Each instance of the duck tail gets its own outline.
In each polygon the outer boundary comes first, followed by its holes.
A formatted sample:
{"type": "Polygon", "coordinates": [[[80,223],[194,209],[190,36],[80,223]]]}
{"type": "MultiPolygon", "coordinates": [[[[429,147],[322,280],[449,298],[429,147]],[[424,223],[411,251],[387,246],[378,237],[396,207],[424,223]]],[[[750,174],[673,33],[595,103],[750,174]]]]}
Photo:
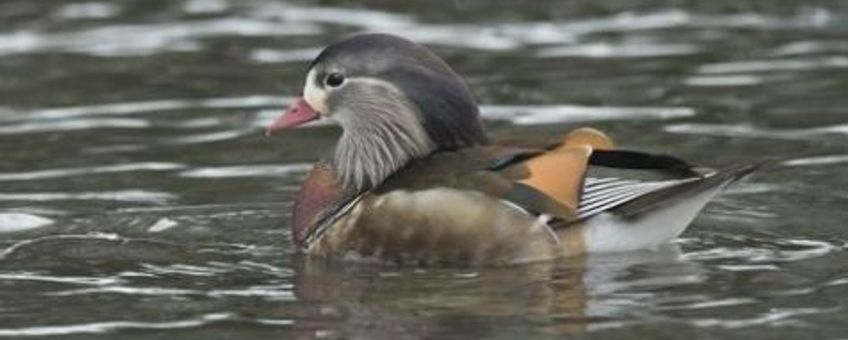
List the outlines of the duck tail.
{"type": "Polygon", "coordinates": [[[692,181],[688,181],[649,193],[599,215],[594,216],[586,220],[583,225],[588,252],[628,251],[655,247],[668,242],[680,235],[706,205],[711,200],[730,184],[742,179],[773,161],[769,159],[765,159],[729,166],[717,171],[705,172],[702,177],[692,181]]]}

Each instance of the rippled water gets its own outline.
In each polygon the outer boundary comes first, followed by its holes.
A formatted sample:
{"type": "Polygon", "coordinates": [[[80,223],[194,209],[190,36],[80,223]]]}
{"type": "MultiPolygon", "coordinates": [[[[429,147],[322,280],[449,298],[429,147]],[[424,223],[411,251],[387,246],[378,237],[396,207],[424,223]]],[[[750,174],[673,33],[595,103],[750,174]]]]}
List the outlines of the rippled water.
{"type": "Polygon", "coordinates": [[[464,1],[409,2],[373,0],[358,4],[224,0],[151,1],[127,0],[104,2],[3,0],[0,11],[0,337],[239,339],[276,337],[390,339],[441,338],[556,338],[565,335],[606,338],[839,338],[848,335],[848,147],[848,9],[843,2],[681,1],[464,1]],[[300,89],[307,62],[327,43],[355,31],[390,31],[430,45],[469,79],[480,99],[491,132],[498,137],[523,136],[553,137],[582,124],[606,129],[625,147],[659,150],[715,166],[770,154],[785,160],[732,189],[709,206],[680,240],[665,249],[503,268],[406,270],[320,263],[301,258],[292,248],[287,222],[293,195],[318,150],[330,144],[338,131],[322,126],[267,138],[260,131],[300,89]]]}

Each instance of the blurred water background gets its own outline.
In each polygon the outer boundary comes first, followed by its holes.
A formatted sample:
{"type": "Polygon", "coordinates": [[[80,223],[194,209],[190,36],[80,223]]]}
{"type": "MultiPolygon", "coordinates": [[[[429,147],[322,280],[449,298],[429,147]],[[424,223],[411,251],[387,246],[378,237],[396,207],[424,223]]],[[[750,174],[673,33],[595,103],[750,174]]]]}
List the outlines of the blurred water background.
{"type": "Polygon", "coordinates": [[[0,338],[59,337],[66,339],[229,339],[310,338],[394,339],[557,338],[844,339],[848,334],[848,67],[848,3],[841,1],[667,0],[412,1],[128,0],[100,1],[1,0],[0,5],[0,338]],[[301,178],[338,132],[323,126],[265,138],[260,130],[299,92],[308,62],[324,45],[354,32],[394,32],[432,47],[470,81],[479,98],[490,131],[497,137],[555,137],[584,124],[607,130],[623,147],[667,152],[715,166],[771,154],[785,160],[733,188],[710,205],[681,239],[665,249],[503,268],[413,270],[319,263],[302,259],[292,247],[288,227],[289,209],[301,178]]]}

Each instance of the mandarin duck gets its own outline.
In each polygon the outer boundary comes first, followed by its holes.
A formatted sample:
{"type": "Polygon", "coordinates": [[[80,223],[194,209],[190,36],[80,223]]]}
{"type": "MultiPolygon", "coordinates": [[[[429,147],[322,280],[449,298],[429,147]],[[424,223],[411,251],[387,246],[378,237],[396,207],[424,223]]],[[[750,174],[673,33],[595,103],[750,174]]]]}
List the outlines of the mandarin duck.
{"type": "Polygon", "coordinates": [[[580,127],[552,144],[534,146],[494,143],[487,137],[473,93],[461,77],[428,48],[390,34],[361,34],[327,46],[310,65],[301,97],[267,128],[267,133],[292,128],[320,119],[340,125],[343,131],[334,147],[309,172],[297,196],[291,222],[293,240],[305,254],[346,259],[369,260],[414,266],[441,265],[507,264],[602,252],[620,252],[656,247],[670,241],[683,232],[709,200],[729,184],[751,173],[762,164],[757,162],[732,166],[719,171],[696,166],[672,156],[615,149],[610,138],[598,130],[580,127]]]}

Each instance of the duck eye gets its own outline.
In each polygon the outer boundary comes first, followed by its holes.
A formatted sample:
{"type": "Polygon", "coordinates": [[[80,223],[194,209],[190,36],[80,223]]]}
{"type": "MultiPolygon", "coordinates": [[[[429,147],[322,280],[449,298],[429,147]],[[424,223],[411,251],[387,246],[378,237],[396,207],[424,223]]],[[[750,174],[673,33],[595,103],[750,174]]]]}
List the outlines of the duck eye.
{"type": "Polygon", "coordinates": [[[334,87],[338,87],[344,82],[345,78],[341,73],[330,73],[325,79],[325,83],[327,86],[334,87]]]}

